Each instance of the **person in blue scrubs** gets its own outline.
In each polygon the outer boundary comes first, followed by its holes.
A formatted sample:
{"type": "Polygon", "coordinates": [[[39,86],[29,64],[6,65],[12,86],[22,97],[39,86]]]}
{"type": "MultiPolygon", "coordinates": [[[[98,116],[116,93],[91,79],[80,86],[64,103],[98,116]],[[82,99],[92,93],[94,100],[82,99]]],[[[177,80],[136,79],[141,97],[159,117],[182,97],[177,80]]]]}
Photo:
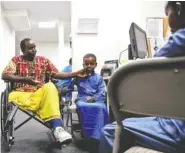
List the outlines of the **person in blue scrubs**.
{"type": "Polygon", "coordinates": [[[102,128],[107,124],[109,120],[107,108],[105,102],[105,89],[103,77],[96,73],[95,73],[94,69],[96,68],[97,64],[97,60],[95,55],[90,53],[86,54],[83,58],[83,66],[86,72],[87,77],[83,78],[77,78],[72,81],[68,87],[66,95],[66,102],[72,101],[71,100],[72,96],[72,92],[74,88],[75,83],[77,85],[78,93],[77,98],[75,102],[79,113],[79,117],[82,128],[83,136],[86,138],[99,140],[100,138],[100,133],[102,128]]]}
{"type": "MultiPolygon", "coordinates": [[[[125,151],[134,145],[138,145],[167,153],[185,153],[185,121],[177,120],[168,118],[154,117],[146,117],[144,118],[129,118],[122,121],[125,130],[121,137],[121,149],[123,153],[125,151]]],[[[170,58],[174,57],[185,56],[185,1],[168,1],[165,9],[167,16],[168,14],[169,26],[171,27],[172,35],[169,39],[168,43],[158,52],[156,53],[154,57],[170,57],[170,58]]],[[[114,136],[116,125],[115,121],[114,123],[106,125],[102,130],[99,149],[99,153],[112,153],[113,146],[114,136]]]]}
{"type": "MultiPolygon", "coordinates": [[[[72,80],[71,78],[67,78],[69,79],[58,80],[58,83],[56,84],[59,94],[60,105],[63,105],[64,101],[60,101],[62,100],[62,96],[63,98],[66,94],[66,91],[68,86],[72,80]]],[[[69,65],[68,65],[61,70],[61,72],[70,73],[72,72],[72,58],[70,58],[69,61],[69,65]]]]}
{"type": "MultiPolygon", "coordinates": [[[[57,86],[58,88],[62,88],[66,87],[70,84],[71,80],[71,77],[70,79],[66,79],[60,80],[58,81],[57,86]]],[[[64,69],[61,70],[61,72],[65,72],[68,73],[72,72],[72,58],[70,58],[69,61],[69,66],[68,64],[65,68],[64,66],[64,69]]]]}

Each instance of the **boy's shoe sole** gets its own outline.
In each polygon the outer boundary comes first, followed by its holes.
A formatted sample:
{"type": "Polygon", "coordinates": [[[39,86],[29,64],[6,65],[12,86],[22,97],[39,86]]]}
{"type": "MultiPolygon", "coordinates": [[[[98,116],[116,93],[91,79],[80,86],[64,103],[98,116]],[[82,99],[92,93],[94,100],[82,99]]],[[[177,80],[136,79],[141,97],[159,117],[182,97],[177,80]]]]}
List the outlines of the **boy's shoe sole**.
{"type": "Polygon", "coordinates": [[[61,142],[58,141],[56,142],[63,146],[68,145],[71,143],[72,143],[72,139],[67,139],[61,142]]]}

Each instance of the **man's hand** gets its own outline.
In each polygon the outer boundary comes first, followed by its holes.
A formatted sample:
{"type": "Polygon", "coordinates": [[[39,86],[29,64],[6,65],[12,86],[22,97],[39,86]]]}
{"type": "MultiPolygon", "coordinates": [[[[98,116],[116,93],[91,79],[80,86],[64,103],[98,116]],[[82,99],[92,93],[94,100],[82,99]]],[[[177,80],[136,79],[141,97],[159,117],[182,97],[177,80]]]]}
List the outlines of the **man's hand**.
{"type": "Polygon", "coordinates": [[[35,86],[39,84],[40,84],[40,82],[33,79],[35,78],[31,76],[26,77],[24,78],[24,82],[30,85],[34,85],[35,86]]]}
{"type": "Polygon", "coordinates": [[[84,69],[80,70],[76,72],[77,73],[77,77],[83,78],[87,76],[87,74],[86,74],[84,69]]]}
{"type": "Polygon", "coordinates": [[[87,98],[86,96],[86,100],[89,104],[90,103],[96,102],[95,101],[94,97],[92,97],[88,96],[87,98]]]}

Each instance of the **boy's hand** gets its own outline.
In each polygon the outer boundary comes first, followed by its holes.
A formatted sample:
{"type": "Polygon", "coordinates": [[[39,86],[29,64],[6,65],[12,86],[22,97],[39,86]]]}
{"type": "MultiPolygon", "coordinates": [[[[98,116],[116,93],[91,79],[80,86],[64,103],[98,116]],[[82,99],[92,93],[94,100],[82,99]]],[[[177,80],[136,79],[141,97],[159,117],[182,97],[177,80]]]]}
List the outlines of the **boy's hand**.
{"type": "Polygon", "coordinates": [[[95,101],[94,97],[92,97],[88,96],[87,98],[86,96],[86,100],[89,104],[90,103],[96,102],[95,101]]]}

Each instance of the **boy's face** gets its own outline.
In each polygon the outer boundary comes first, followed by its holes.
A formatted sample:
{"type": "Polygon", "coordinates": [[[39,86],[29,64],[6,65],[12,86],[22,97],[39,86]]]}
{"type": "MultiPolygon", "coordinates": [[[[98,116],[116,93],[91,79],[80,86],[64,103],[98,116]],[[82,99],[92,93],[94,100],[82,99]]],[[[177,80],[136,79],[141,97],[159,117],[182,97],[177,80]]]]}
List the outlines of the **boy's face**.
{"type": "Polygon", "coordinates": [[[89,58],[84,58],[83,61],[83,67],[85,68],[86,72],[86,73],[90,73],[93,72],[97,65],[96,60],[94,57],[87,57],[89,58]]]}

